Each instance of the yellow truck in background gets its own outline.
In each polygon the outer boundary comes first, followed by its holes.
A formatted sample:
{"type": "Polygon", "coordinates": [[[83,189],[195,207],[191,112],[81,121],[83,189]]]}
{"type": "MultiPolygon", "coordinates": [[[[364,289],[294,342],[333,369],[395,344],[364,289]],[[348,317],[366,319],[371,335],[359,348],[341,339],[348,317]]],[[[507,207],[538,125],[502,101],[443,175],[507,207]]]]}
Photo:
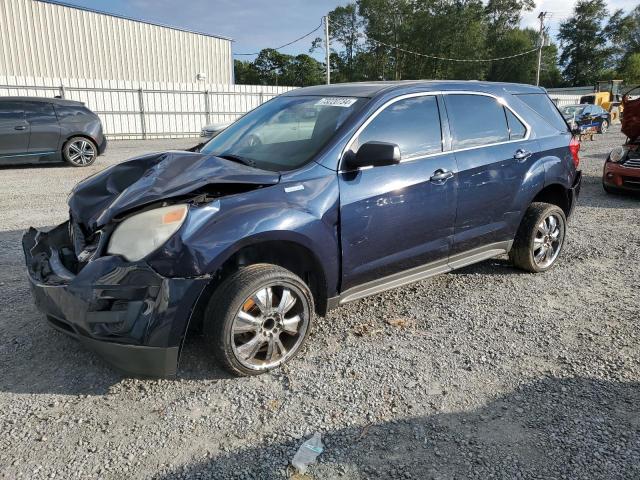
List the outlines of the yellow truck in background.
{"type": "Polygon", "coordinates": [[[593,104],[601,107],[610,113],[612,122],[619,122],[621,118],[623,110],[622,101],[622,80],[606,80],[597,82],[595,88],[595,93],[580,97],[580,104],[593,104]]]}

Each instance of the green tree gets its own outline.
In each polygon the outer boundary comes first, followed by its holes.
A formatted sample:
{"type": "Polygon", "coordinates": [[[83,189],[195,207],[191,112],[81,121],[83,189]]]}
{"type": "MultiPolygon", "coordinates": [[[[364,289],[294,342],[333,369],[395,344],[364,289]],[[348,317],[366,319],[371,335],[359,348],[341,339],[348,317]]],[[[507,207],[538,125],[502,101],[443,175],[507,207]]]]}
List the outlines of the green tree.
{"type": "MultiPolygon", "coordinates": [[[[541,70],[540,79],[540,85],[547,88],[562,87],[566,86],[566,83],[558,66],[558,48],[555,44],[551,44],[543,49],[541,70]]],[[[532,81],[529,83],[533,83],[533,79],[532,81]]]]}
{"type": "Polygon", "coordinates": [[[283,82],[288,82],[287,85],[304,87],[323,83],[325,72],[322,64],[315,59],[305,54],[301,54],[293,58],[288,65],[284,74],[283,82]]]}
{"type": "Polygon", "coordinates": [[[640,5],[627,15],[620,9],[614,12],[609,19],[608,23],[604,31],[611,42],[612,46],[612,53],[620,60],[627,54],[636,51],[640,51],[640,5]]]}
{"type": "Polygon", "coordinates": [[[234,62],[234,76],[236,84],[244,84],[253,85],[260,84],[261,80],[258,72],[253,62],[236,60],[234,62]]]}
{"type": "Polygon", "coordinates": [[[376,63],[382,77],[386,79],[402,80],[403,76],[403,68],[408,60],[412,60],[414,56],[408,57],[404,50],[412,46],[412,40],[416,41],[413,34],[414,10],[414,2],[410,0],[358,0],[358,13],[363,19],[363,27],[368,37],[382,43],[370,43],[370,47],[376,52],[377,59],[376,63]]]}
{"type": "Polygon", "coordinates": [[[627,87],[631,87],[640,84],[640,52],[638,53],[632,53],[626,56],[623,61],[620,69],[619,73],[621,77],[624,81],[627,87]]]}
{"type": "Polygon", "coordinates": [[[345,6],[340,6],[329,13],[330,36],[332,45],[339,44],[344,48],[343,52],[339,53],[340,72],[342,81],[351,81],[355,80],[354,63],[359,47],[359,30],[362,25],[362,21],[357,14],[357,7],[353,2],[345,6]]]}
{"type": "Polygon", "coordinates": [[[283,54],[274,49],[262,49],[254,62],[254,65],[257,71],[262,84],[269,85],[287,85],[286,80],[284,83],[281,79],[284,77],[292,57],[289,55],[283,54]]]}
{"type": "MultiPolygon", "coordinates": [[[[537,55],[533,53],[501,61],[493,62],[488,76],[488,80],[522,83],[534,83],[537,66],[537,55]]],[[[538,36],[537,32],[530,30],[512,29],[503,33],[501,37],[497,39],[491,51],[493,56],[498,57],[509,56],[535,48],[535,43],[538,36]]]]}
{"type": "Polygon", "coordinates": [[[267,85],[308,86],[322,83],[324,79],[324,70],[322,64],[315,59],[305,54],[294,56],[283,54],[273,49],[263,49],[253,62],[244,62],[236,60],[234,64],[235,79],[237,84],[258,84],[267,85]]]}
{"type": "Polygon", "coordinates": [[[490,27],[489,36],[491,37],[498,38],[514,29],[518,29],[522,18],[522,11],[531,11],[535,6],[534,0],[489,0],[485,9],[490,27]]]}
{"type": "Polygon", "coordinates": [[[606,7],[605,0],[581,0],[575,5],[574,16],[561,24],[558,36],[562,50],[560,61],[564,68],[563,75],[572,86],[593,85],[598,80],[607,67],[607,63],[611,52],[607,44],[607,33],[603,27],[603,23],[608,14],[606,7]]]}
{"type": "Polygon", "coordinates": [[[364,31],[367,37],[366,49],[374,56],[366,63],[375,70],[365,75],[370,78],[398,79],[409,78],[484,78],[487,68],[486,64],[469,62],[450,62],[428,57],[433,56],[465,59],[483,57],[486,53],[486,42],[487,24],[484,6],[481,0],[459,0],[453,1],[431,0],[412,1],[404,0],[357,0],[358,12],[363,18],[364,31]],[[419,52],[421,56],[408,52],[419,52]]]}

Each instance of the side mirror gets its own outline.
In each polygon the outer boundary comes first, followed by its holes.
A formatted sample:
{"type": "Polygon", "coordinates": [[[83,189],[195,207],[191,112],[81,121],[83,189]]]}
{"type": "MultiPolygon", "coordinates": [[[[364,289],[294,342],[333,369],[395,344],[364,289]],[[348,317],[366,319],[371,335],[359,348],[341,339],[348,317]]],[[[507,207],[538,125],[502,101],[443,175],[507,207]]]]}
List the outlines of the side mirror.
{"type": "Polygon", "coordinates": [[[345,158],[345,165],[349,171],[363,167],[374,166],[372,167],[392,165],[400,163],[401,155],[399,146],[396,144],[385,142],[370,141],[360,146],[357,153],[349,152],[345,158]]]}

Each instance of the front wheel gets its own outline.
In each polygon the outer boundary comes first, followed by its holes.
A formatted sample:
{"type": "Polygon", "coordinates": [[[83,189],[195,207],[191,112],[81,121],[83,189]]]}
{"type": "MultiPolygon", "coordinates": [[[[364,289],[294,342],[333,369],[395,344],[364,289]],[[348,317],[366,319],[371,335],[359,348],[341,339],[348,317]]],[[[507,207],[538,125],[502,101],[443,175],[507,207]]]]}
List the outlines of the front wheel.
{"type": "Polygon", "coordinates": [[[566,231],[566,217],[562,209],[555,205],[540,202],[536,202],[531,204],[527,210],[516,235],[513,246],[509,255],[514,265],[524,270],[535,273],[546,271],[554,265],[563,247],[566,231]]]}
{"type": "Polygon", "coordinates": [[[225,279],[211,297],[204,318],[204,332],[207,343],[218,361],[231,373],[242,376],[254,375],[274,369],[293,358],[301,349],[311,329],[313,310],[313,298],[308,287],[300,278],[284,268],[268,264],[257,264],[242,268],[225,279]]]}
{"type": "Polygon", "coordinates": [[[66,142],[63,148],[63,154],[65,161],[75,167],[85,167],[93,164],[97,156],[97,146],[90,140],[83,137],[73,137],[66,142]]]}

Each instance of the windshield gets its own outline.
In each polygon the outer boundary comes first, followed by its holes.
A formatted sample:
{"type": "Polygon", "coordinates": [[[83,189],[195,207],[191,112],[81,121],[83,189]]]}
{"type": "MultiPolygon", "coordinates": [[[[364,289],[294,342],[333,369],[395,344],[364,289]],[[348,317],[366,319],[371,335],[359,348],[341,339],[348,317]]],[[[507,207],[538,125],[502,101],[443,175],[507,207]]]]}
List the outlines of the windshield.
{"type": "Polygon", "coordinates": [[[573,106],[568,106],[562,107],[561,111],[564,116],[568,117],[572,117],[575,115],[577,116],[581,114],[585,107],[584,107],[580,105],[571,105],[573,106]]]}
{"type": "Polygon", "coordinates": [[[362,98],[306,96],[281,96],[267,102],[244,116],[202,147],[201,152],[211,154],[250,165],[262,169],[275,171],[290,170],[301,166],[310,161],[321,149],[345,121],[367,101],[362,98]]]}

